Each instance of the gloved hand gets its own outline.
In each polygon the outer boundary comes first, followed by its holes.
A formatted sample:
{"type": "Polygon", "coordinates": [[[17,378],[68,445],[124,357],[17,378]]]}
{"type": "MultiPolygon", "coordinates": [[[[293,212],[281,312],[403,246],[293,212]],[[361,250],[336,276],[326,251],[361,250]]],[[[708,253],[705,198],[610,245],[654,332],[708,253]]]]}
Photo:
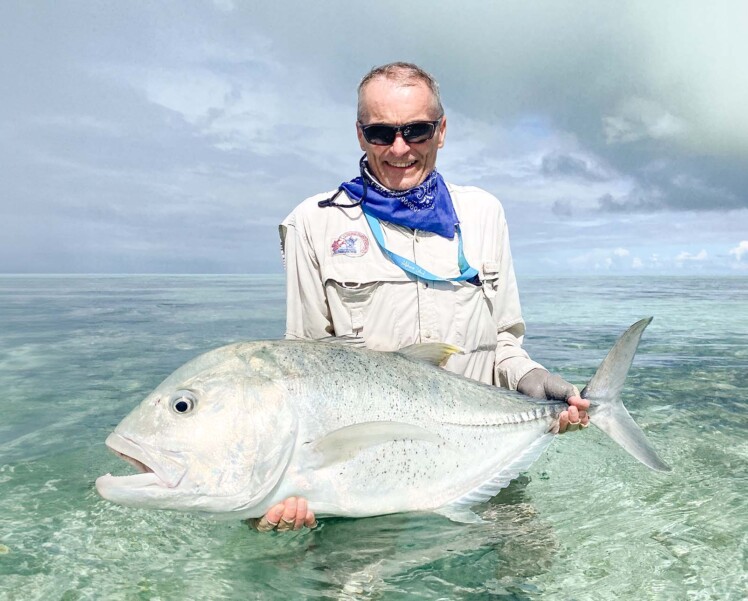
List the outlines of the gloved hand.
{"type": "Polygon", "coordinates": [[[530,371],[521,378],[517,386],[518,391],[528,396],[535,398],[554,400],[566,400],[570,397],[579,396],[579,391],[575,386],[567,382],[557,375],[549,373],[546,369],[537,368],[530,371]]]}
{"type": "Polygon", "coordinates": [[[586,411],[589,407],[589,401],[581,398],[578,389],[558,376],[540,368],[536,368],[524,375],[518,383],[517,390],[526,395],[535,398],[566,401],[570,406],[569,410],[559,414],[558,433],[563,433],[567,431],[573,431],[589,426],[589,417],[586,411]]]}

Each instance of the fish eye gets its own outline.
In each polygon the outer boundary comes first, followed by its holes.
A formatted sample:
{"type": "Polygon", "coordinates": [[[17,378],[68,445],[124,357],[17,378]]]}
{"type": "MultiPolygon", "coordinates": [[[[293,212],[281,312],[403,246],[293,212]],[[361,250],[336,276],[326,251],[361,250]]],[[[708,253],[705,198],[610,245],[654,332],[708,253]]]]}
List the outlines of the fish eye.
{"type": "Polygon", "coordinates": [[[179,390],[171,398],[170,403],[170,407],[172,411],[178,414],[186,414],[192,411],[195,407],[197,403],[197,399],[191,391],[185,390],[179,390]]]}

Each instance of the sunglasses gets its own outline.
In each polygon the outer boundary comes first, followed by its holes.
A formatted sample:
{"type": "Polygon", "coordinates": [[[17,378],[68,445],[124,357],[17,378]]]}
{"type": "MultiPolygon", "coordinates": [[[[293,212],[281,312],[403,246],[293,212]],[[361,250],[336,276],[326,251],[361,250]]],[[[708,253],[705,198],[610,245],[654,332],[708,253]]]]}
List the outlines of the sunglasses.
{"type": "Polygon", "coordinates": [[[378,145],[390,145],[394,143],[397,133],[400,132],[404,140],[409,143],[421,143],[431,139],[434,135],[437,127],[441,121],[441,118],[434,121],[417,121],[397,126],[382,124],[359,125],[366,141],[371,144],[378,145]]]}

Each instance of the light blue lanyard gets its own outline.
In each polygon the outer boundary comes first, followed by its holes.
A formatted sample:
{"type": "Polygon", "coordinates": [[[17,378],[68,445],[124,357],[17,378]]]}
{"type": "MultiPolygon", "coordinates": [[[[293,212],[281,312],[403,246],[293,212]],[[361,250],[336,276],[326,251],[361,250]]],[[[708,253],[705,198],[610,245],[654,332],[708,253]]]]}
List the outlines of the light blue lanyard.
{"type": "Polygon", "coordinates": [[[427,281],[462,281],[471,279],[478,275],[478,271],[469,265],[463,253],[463,242],[459,224],[455,224],[455,229],[458,239],[458,266],[460,269],[460,276],[452,278],[445,278],[437,276],[424,269],[412,261],[393,252],[387,249],[385,245],[383,233],[381,225],[377,219],[363,211],[373,235],[382,251],[399,267],[405,271],[427,281]]]}

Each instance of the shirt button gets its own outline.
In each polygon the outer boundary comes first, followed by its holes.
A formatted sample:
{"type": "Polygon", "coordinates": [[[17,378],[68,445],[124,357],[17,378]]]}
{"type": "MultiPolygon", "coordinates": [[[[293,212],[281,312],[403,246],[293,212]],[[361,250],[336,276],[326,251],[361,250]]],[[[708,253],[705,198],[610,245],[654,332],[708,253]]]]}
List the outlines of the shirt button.
{"type": "Polygon", "coordinates": [[[426,330],[424,333],[424,337],[427,338],[431,338],[432,333],[431,332],[430,330],[426,330]]]}

